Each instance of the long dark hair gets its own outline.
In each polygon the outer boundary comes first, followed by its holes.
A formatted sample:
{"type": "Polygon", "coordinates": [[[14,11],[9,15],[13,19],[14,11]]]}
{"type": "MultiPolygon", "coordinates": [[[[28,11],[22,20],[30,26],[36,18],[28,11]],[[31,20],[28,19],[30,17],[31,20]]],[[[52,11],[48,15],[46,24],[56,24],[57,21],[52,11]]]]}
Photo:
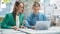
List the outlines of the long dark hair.
{"type": "MultiPolygon", "coordinates": [[[[17,8],[15,7],[19,7],[18,6],[21,2],[24,6],[24,3],[20,1],[16,1],[13,9],[13,12],[12,12],[14,20],[16,21],[16,16],[17,8]]],[[[22,10],[22,12],[23,12],[23,11],[22,10]]]]}

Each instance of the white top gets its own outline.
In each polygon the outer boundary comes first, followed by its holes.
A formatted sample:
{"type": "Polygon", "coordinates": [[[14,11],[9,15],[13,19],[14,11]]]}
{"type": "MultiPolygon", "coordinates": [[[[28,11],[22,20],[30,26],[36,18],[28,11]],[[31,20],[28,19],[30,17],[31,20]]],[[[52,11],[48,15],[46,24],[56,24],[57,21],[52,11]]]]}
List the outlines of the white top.
{"type": "Polygon", "coordinates": [[[18,29],[20,25],[19,16],[16,15],[16,25],[18,29]]]}

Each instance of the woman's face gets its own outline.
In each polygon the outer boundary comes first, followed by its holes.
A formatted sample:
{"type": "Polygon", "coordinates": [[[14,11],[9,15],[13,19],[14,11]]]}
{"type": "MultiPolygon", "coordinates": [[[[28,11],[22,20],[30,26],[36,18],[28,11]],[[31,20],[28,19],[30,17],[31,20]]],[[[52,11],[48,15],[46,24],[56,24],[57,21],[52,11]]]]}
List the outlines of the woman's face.
{"type": "Polygon", "coordinates": [[[40,9],[40,7],[38,5],[35,7],[33,7],[33,10],[36,15],[39,11],[40,9]]]}
{"type": "Polygon", "coordinates": [[[23,3],[20,3],[17,8],[19,9],[16,10],[20,13],[22,13],[23,9],[24,11],[24,7],[23,3]]]}

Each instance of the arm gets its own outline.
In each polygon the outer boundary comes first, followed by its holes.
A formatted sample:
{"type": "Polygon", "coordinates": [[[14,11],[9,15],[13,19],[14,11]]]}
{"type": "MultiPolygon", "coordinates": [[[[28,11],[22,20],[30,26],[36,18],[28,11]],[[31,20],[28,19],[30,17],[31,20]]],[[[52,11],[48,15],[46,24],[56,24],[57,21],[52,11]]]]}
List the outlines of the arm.
{"type": "Polygon", "coordinates": [[[23,14],[22,21],[22,26],[24,26],[24,16],[23,14]]]}
{"type": "Polygon", "coordinates": [[[25,26],[29,28],[33,27],[31,26],[30,26],[29,22],[30,24],[30,17],[29,15],[25,21],[25,26]]]}
{"type": "Polygon", "coordinates": [[[9,15],[7,14],[3,20],[1,24],[1,28],[11,29],[10,28],[12,27],[8,25],[7,25],[9,21],[9,15]]]}

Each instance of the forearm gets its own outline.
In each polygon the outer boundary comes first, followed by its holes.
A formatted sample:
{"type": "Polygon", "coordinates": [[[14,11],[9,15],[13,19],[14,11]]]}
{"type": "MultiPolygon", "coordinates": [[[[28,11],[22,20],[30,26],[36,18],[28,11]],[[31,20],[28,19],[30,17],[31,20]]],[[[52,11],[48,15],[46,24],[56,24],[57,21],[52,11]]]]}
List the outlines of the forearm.
{"type": "Polygon", "coordinates": [[[7,29],[11,29],[12,26],[5,25],[1,25],[1,28],[7,29]]]}
{"type": "Polygon", "coordinates": [[[31,27],[27,20],[25,20],[25,27],[31,28],[32,26],[31,27]]]}

